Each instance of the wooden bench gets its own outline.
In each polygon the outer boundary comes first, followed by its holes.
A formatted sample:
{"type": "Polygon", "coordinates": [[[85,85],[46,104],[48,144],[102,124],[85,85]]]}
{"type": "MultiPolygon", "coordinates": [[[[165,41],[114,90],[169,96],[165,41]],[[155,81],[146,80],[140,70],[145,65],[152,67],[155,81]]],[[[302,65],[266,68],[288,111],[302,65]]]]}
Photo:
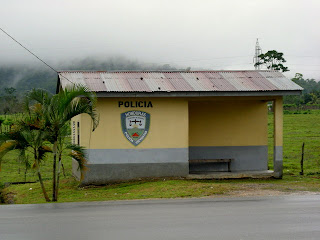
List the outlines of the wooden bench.
{"type": "Polygon", "coordinates": [[[190,162],[188,163],[228,163],[228,172],[232,171],[230,169],[230,164],[233,159],[193,159],[188,161],[190,162]]]}

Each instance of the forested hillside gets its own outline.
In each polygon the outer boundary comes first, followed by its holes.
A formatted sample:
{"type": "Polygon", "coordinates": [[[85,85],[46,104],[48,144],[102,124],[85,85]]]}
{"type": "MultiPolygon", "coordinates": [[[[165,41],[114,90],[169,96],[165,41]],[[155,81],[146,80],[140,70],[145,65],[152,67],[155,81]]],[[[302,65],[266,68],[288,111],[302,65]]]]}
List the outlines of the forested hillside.
{"type": "Polygon", "coordinates": [[[16,93],[19,95],[22,93],[35,87],[43,88],[51,91],[52,93],[55,89],[57,76],[54,71],[46,69],[45,67],[41,67],[23,66],[17,65],[15,66],[0,66],[0,78],[1,90],[0,94],[2,97],[5,93],[5,89],[11,87],[16,89],[16,93]]]}
{"type": "Polygon", "coordinates": [[[301,96],[286,96],[284,99],[284,103],[294,105],[291,107],[295,107],[303,105],[320,105],[320,81],[316,81],[315,79],[304,79],[303,75],[299,73],[296,73],[295,77],[291,79],[293,81],[299,85],[304,89],[301,96]]]}

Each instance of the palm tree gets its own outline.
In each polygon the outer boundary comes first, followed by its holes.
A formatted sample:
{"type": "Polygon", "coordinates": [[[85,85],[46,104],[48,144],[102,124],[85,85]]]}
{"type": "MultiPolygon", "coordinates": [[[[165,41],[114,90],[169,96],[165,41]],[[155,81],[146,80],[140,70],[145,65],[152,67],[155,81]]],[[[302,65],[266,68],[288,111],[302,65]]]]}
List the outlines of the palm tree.
{"type": "Polygon", "coordinates": [[[60,179],[61,167],[63,166],[62,161],[62,156],[63,152],[67,152],[67,156],[71,157],[75,160],[77,161],[79,170],[80,170],[81,174],[80,180],[81,178],[81,181],[84,177],[84,171],[87,170],[86,163],[87,165],[87,158],[85,150],[85,148],[79,145],[75,144],[68,144],[62,143],[58,148],[58,161],[57,178],[56,193],[56,197],[58,200],[58,195],[60,179]]]}
{"type": "Polygon", "coordinates": [[[0,147],[0,164],[4,155],[10,151],[15,150],[25,153],[26,151],[30,151],[33,156],[34,161],[32,166],[37,172],[38,177],[42,190],[45,199],[48,203],[50,201],[44,185],[40,169],[40,164],[44,159],[47,152],[52,152],[51,148],[46,145],[45,142],[47,138],[47,133],[41,130],[32,119],[27,119],[18,121],[20,122],[14,126],[14,130],[6,133],[1,134],[2,143],[0,147]]]}
{"type": "Polygon", "coordinates": [[[95,130],[98,124],[98,116],[96,112],[96,96],[86,88],[78,85],[61,90],[58,94],[53,95],[45,90],[38,89],[34,89],[27,94],[24,103],[24,107],[27,114],[23,120],[18,121],[13,130],[8,133],[2,134],[2,142],[0,148],[0,163],[3,156],[9,151],[17,149],[24,151],[31,149],[33,154],[34,160],[33,168],[37,170],[39,181],[46,201],[50,201],[41,177],[40,166],[47,152],[53,152],[53,186],[52,201],[57,201],[58,197],[58,191],[60,175],[60,169],[62,165],[62,153],[64,149],[72,150],[68,155],[77,161],[80,169],[85,170],[86,158],[83,147],[77,145],[69,144],[65,145],[65,139],[68,134],[68,125],[71,119],[79,114],[86,113],[91,117],[93,123],[92,130],[95,130]],[[49,142],[53,144],[52,149],[47,145],[49,142]],[[58,158],[58,169],[57,166],[57,156],[58,158]]]}
{"type": "Polygon", "coordinates": [[[58,199],[59,182],[60,178],[61,168],[63,168],[62,157],[63,157],[63,153],[67,153],[68,154],[66,155],[71,157],[78,162],[78,167],[80,170],[81,174],[81,178],[82,180],[84,176],[83,174],[86,169],[87,157],[85,152],[85,148],[81,146],[80,145],[67,143],[67,138],[69,135],[69,127],[70,126],[66,125],[61,129],[57,144],[57,154],[58,162],[57,173],[56,198],[58,199]]]}
{"type": "MultiPolygon", "coordinates": [[[[17,150],[24,153],[29,151],[33,156],[34,161],[32,166],[37,172],[38,177],[44,197],[47,202],[51,201],[48,195],[44,185],[40,169],[40,164],[44,161],[46,153],[52,153],[52,149],[48,146],[49,142],[47,140],[49,136],[47,132],[40,126],[38,122],[32,121],[25,119],[18,122],[14,127],[14,131],[4,133],[0,134],[0,164],[3,157],[8,152],[13,150],[17,150]]],[[[59,152],[59,164],[62,160],[62,153],[64,150],[68,150],[68,155],[77,161],[81,172],[86,169],[86,157],[85,153],[84,148],[78,145],[70,144],[62,144],[59,152]]],[[[59,179],[57,182],[57,189],[59,186],[59,179]]],[[[60,168],[58,174],[58,180],[60,173],[60,168]]]]}
{"type": "MultiPolygon", "coordinates": [[[[65,137],[65,128],[73,117],[83,113],[88,114],[91,118],[93,123],[92,127],[92,131],[94,131],[98,125],[99,119],[96,110],[96,95],[87,88],[79,85],[72,85],[74,86],[67,87],[55,95],[51,95],[45,90],[34,89],[28,93],[25,107],[30,110],[30,103],[35,101],[41,105],[41,113],[45,126],[45,130],[49,133],[50,136],[49,140],[53,145],[53,184],[52,201],[57,201],[58,197],[58,184],[59,179],[57,176],[57,157],[61,151],[58,146],[65,137]]],[[[58,165],[58,173],[60,170],[61,160],[59,158],[58,165]]]]}

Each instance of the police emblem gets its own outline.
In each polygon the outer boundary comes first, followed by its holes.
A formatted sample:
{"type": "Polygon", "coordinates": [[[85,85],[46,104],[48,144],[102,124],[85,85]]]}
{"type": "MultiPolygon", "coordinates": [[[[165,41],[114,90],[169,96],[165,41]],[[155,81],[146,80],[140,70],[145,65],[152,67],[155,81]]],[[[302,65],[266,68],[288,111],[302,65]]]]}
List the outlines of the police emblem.
{"type": "Polygon", "coordinates": [[[135,146],[136,146],[142,142],[148,134],[150,125],[150,114],[147,113],[142,111],[134,110],[132,111],[125,112],[121,114],[121,124],[123,133],[129,142],[130,142],[135,146]]]}

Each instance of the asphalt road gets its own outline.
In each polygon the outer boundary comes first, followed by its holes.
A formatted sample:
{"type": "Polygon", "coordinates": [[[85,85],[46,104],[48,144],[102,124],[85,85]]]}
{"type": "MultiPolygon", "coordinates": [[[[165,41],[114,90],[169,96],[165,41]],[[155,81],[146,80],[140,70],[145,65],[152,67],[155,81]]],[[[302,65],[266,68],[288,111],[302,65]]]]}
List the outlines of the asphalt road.
{"type": "Polygon", "coordinates": [[[37,205],[0,205],[0,240],[45,240],[58,239],[69,240],[74,239],[78,240],[89,239],[96,240],[105,239],[116,240],[127,239],[145,239],[156,240],[173,239],[177,240],[200,239],[314,239],[320,240],[320,195],[312,195],[308,196],[299,196],[243,198],[195,199],[155,200],[104,202],[76,203],[41,204],[37,205]]]}

